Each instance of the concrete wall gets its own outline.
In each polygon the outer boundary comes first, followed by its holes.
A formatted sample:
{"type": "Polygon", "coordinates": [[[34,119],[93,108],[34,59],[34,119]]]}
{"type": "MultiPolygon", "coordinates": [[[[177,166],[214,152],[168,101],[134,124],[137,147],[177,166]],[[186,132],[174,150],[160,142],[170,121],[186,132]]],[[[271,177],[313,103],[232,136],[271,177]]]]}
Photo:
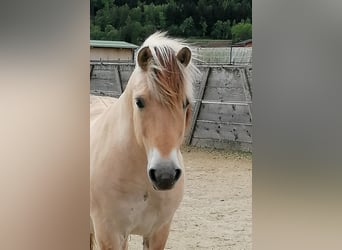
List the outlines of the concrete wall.
{"type": "MultiPolygon", "coordinates": [[[[204,147],[225,148],[236,149],[246,151],[252,151],[252,116],[251,112],[252,100],[251,84],[252,76],[252,68],[243,66],[214,65],[208,66],[199,65],[202,75],[194,82],[195,100],[193,106],[193,115],[188,135],[185,139],[188,144],[204,147]]],[[[126,86],[129,78],[135,66],[132,62],[131,64],[95,64],[91,65],[91,77],[90,86],[91,94],[119,97],[126,86]]]]}
{"type": "Polygon", "coordinates": [[[119,60],[124,61],[132,61],[133,63],[133,55],[134,51],[133,49],[115,48],[105,48],[91,47],[90,50],[90,60],[95,60],[99,61],[100,59],[103,61],[115,61],[119,60]]]}

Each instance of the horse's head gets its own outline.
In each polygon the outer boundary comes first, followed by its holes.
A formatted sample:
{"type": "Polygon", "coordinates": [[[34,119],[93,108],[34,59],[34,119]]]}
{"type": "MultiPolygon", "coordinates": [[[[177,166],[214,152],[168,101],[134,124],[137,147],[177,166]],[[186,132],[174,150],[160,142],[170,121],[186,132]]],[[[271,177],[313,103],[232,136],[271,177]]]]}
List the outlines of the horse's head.
{"type": "Polygon", "coordinates": [[[191,118],[191,110],[190,103],[192,99],[192,73],[195,68],[191,63],[191,52],[189,48],[173,40],[169,40],[165,37],[159,34],[145,41],[137,56],[137,67],[138,75],[135,79],[132,95],[133,113],[134,128],[136,137],[139,144],[145,148],[147,156],[147,171],[148,177],[155,189],[160,190],[167,190],[172,188],[182,175],[182,161],[180,151],[180,147],[183,141],[185,131],[191,118]]]}

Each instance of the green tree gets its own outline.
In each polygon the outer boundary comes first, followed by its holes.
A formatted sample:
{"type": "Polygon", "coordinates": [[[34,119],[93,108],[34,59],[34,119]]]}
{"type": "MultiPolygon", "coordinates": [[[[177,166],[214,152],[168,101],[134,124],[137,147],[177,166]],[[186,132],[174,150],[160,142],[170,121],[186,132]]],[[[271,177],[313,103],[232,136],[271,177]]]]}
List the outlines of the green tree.
{"type": "Polygon", "coordinates": [[[140,8],[138,7],[130,9],[130,11],[129,15],[131,16],[132,20],[141,22],[142,18],[142,13],[140,8]]]}
{"type": "Polygon", "coordinates": [[[130,11],[130,10],[127,4],[124,5],[119,7],[117,11],[118,11],[117,15],[118,19],[118,23],[116,27],[118,28],[119,26],[119,28],[125,26],[126,22],[126,21],[128,18],[130,11]]]}
{"type": "Polygon", "coordinates": [[[92,23],[91,22],[90,28],[91,26],[90,33],[90,38],[94,40],[101,40],[102,36],[103,36],[103,32],[101,31],[100,27],[92,23]]]}
{"type": "Polygon", "coordinates": [[[166,18],[164,12],[159,12],[159,29],[165,29],[166,27],[166,18]]]}
{"type": "Polygon", "coordinates": [[[142,30],[140,34],[140,36],[137,42],[137,44],[138,44],[142,43],[145,38],[157,31],[157,29],[155,25],[151,24],[147,24],[147,25],[142,26],[142,30]]]}
{"type": "Polygon", "coordinates": [[[169,25],[168,31],[170,35],[175,36],[179,36],[181,33],[180,27],[177,25],[171,25],[170,27],[169,25]]]}
{"type": "Polygon", "coordinates": [[[183,35],[186,36],[190,36],[193,31],[194,27],[194,22],[192,17],[191,16],[187,18],[186,18],[180,26],[180,29],[183,35]]]}
{"type": "Polygon", "coordinates": [[[135,21],[132,20],[130,16],[128,16],[125,26],[121,28],[121,39],[132,43],[139,43],[141,42],[139,39],[142,32],[143,31],[142,26],[139,22],[135,21]]]}
{"type": "Polygon", "coordinates": [[[237,24],[232,26],[231,31],[233,39],[233,42],[237,42],[252,38],[252,24],[248,23],[243,23],[241,22],[237,24]]]}
{"type": "Polygon", "coordinates": [[[231,34],[230,21],[228,20],[224,22],[220,20],[219,20],[214,24],[213,31],[212,30],[211,35],[213,38],[220,39],[227,39],[231,37],[231,34]]]}
{"type": "Polygon", "coordinates": [[[201,33],[202,37],[205,37],[207,32],[207,28],[208,26],[206,22],[202,17],[200,23],[201,29],[201,33]]]}
{"type": "Polygon", "coordinates": [[[251,12],[252,0],[143,0],[90,0],[90,33],[91,39],[125,40],[131,42],[139,44],[150,34],[157,30],[164,30],[168,31],[170,35],[188,37],[208,37],[216,39],[230,39],[234,34],[234,41],[239,41],[251,37],[251,12]]]}
{"type": "Polygon", "coordinates": [[[182,20],[181,15],[182,11],[180,9],[179,5],[173,0],[171,0],[168,4],[165,11],[166,20],[166,24],[169,26],[175,25],[179,25],[182,23],[183,19],[182,20]]]}
{"type": "Polygon", "coordinates": [[[118,30],[113,27],[113,26],[109,24],[109,25],[106,26],[105,31],[104,30],[106,40],[116,40],[120,39],[120,35],[118,30]]]}
{"type": "Polygon", "coordinates": [[[158,17],[159,19],[159,13],[156,12],[154,4],[149,4],[151,5],[145,5],[144,8],[144,23],[147,24],[154,24],[154,26],[157,22],[156,21],[158,17]]]}

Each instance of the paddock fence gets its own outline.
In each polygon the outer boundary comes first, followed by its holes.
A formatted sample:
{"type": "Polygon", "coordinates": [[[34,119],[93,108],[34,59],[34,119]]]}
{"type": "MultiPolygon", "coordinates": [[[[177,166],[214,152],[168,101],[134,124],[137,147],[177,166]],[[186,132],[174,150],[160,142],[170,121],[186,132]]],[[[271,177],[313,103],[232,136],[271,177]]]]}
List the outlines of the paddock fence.
{"type": "MultiPolygon", "coordinates": [[[[241,66],[222,64],[206,64],[198,66],[202,74],[194,83],[195,99],[193,105],[193,114],[189,130],[185,139],[186,144],[202,147],[207,147],[240,150],[250,152],[252,151],[252,90],[251,86],[252,80],[252,67],[249,65],[239,65],[241,66]]],[[[125,89],[130,76],[134,69],[135,63],[100,63],[92,62],[90,65],[90,93],[94,95],[99,95],[115,97],[119,97],[125,89]]]]}
{"type": "Polygon", "coordinates": [[[211,48],[206,48],[196,47],[193,52],[195,53],[197,59],[201,62],[212,64],[221,64],[242,65],[252,65],[252,47],[233,47],[211,48]]]}

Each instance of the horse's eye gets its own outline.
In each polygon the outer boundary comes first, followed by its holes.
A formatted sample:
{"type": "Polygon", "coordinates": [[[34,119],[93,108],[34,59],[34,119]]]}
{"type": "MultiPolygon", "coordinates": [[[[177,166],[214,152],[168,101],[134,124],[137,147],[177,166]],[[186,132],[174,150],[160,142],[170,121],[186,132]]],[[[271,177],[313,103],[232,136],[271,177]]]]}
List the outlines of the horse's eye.
{"type": "Polygon", "coordinates": [[[144,108],[145,104],[144,105],[144,100],[141,98],[136,98],[136,104],[139,109],[140,109],[144,108]]]}

